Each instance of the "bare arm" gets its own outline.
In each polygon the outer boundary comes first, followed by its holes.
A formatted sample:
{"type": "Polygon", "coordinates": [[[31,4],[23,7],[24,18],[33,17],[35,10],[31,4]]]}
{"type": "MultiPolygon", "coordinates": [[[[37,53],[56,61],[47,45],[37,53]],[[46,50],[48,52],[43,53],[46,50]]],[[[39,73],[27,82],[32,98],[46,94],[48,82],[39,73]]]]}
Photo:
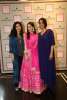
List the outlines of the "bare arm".
{"type": "Polygon", "coordinates": [[[53,44],[51,47],[49,59],[51,60],[53,58],[53,54],[54,46],[53,44]]]}

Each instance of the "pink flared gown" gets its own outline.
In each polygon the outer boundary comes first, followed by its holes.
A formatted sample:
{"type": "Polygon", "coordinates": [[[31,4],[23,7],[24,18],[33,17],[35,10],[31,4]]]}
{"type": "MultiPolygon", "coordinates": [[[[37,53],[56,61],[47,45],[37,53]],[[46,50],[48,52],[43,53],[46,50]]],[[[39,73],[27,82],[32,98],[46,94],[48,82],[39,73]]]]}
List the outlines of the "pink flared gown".
{"type": "Polygon", "coordinates": [[[39,61],[38,58],[38,35],[36,34],[32,34],[31,32],[30,37],[30,39],[28,40],[25,32],[24,37],[25,44],[27,51],[28,49],[28,54],[26,56],[24,55],[22,64],[21,68],[20,77],[19,87],[22,88],[20,89],[26,92],[32,92],[36,94],[41,94],[43,92],[44,88],[43,82],[40,77],[39,61]]]}

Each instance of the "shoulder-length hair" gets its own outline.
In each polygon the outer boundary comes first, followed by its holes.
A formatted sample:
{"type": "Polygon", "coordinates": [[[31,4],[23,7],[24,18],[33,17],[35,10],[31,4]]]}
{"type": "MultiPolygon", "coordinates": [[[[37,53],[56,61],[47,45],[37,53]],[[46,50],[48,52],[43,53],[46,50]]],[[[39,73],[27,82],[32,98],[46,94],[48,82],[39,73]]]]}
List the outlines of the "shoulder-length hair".
{"type": "Polygon", "coordinates": [[[47,26],[47,22],[46,18],[40,18],[39,21],[39,25],[41,20],[42,20],[44,25],[44,28],[48,27],[47,26]]]}

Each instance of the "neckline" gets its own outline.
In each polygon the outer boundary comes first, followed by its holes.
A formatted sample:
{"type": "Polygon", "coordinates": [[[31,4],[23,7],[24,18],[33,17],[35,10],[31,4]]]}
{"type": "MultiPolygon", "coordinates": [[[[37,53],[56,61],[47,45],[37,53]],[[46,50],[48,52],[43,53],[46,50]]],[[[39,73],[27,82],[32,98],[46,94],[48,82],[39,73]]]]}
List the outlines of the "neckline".
{"type": "MultiPolygon", "coordinates": [[[[40,35],[42,36],[45,35],[47,33],[48,29],[47,28],[45,32],[42,32],[44,33],[40,35]]],[[[41,32],[40,31],[40,33],[41,33],[41,32]]]]}

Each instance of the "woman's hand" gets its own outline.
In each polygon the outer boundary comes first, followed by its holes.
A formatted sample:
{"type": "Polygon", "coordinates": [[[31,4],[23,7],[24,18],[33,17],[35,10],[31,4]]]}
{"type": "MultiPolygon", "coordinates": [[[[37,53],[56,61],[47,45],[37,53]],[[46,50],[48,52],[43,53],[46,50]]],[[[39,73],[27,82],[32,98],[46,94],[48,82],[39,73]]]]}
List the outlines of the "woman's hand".
{"type": "Polygon", "coordinates": [[[50,53],[49,59],[52,60],[53,56],[53,55],[54,54],[50,53]]]}
{"type": "Polygon", "coordinates": [[[24,51],[24,55],[27,60],[28,57],[28,50],[26,48],[24,51]]]}
{"type": "Polygon", "coordinates": [[[54,46],[51,46],[51,51],[50,52],[49,59],[52,60],[53,56],[53,52],[54,46]]]}
{"type": "Polygon", "coordinates": [[[29,59],[31,56],[30,52],[31,53],[32,52],[28,49],[27,48],[24,52],[24,53],[25,58],[29,59]]]}
{"type": "Polygon", "coordinates": [[[9,56],[13,62],[14,59],[14,55],[11,53],[9,53],[9,56]]]}
{"type": "Polygon", "coordinates": [[[26,55],[28,54],[28,50],[26,48],[24,51],[25,56],[26,55]]]}

